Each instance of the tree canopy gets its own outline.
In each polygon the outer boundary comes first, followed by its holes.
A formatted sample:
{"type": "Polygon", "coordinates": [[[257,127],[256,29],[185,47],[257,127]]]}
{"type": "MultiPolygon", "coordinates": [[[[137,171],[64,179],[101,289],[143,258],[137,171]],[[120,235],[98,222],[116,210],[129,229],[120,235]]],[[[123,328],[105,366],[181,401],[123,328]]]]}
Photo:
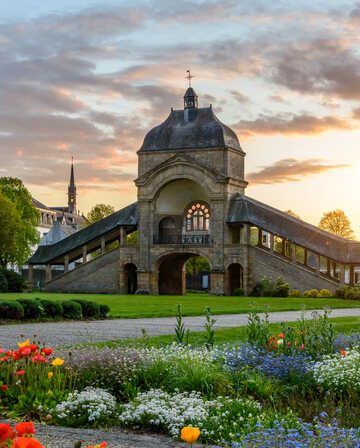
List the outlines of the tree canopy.
{"type": "Polygon", "coordinates": [[[116,209],[112,206],[107,204],[95,204],[97,205],[93,206],[89,212],[86,217],[86,224],[84,225],[88,226],[91,225],[100,220],[114,213],[116,209]]]}
{"type": "Polygon", "coordinates": [[[300,215],[299,215],[290,209],[285,211],[284,212],[296,218],[301,220],[301,219],[300,215]]]}
{"type": "Polygon", "coordinates": [[[8,177],[2,177],[0,180],[0,192],[1,196],[0,213],[0,264],[3,269],[8,263],[12,264],[23,265],[30,256],[34,246],[39,242],[39,235],[36,228],[39,222],[40,215],[37,209],[33,206],[31,196],[29,192],[25,187],[20,179],[8,177]]]}
{"type": "Polygon", "coordinates": [[[350,239],[354,239],[354,232],[351,228],[350,222],[343,210],[338,209],[324,213],[319,223],[319,228],[328,231],[344,238],[350,239]]]}
{"type": "Polygon", "coordinates": [[[185,265],[186,271],[186,273],[193,275],[196,275],[202,272],[209,272],[210,270],[210,266],[208,262],[204,257],[198,256],[194,256],[187,261],[185,265]]]}

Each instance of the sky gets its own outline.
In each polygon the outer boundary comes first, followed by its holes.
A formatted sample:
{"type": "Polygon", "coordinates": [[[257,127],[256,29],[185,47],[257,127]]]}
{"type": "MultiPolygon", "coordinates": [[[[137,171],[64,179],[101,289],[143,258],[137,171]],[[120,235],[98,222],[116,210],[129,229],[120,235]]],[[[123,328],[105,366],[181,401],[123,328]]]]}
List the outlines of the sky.
{"type": "Polygon", "coordinates": [[[167,118],[171,107],[181,108],[186,85],[186,70],[190,69],[194,76],[192,84],[198,94],[200,108],[212,105],[219,119],[234,129],[245,152],[246,179],[249,183],[245,194],[282,210],[292,209],[304,220],[317,225],[323,213],[338,208],[345,211],[358,238],[360,238],[360,144],[360,2],[341,0],[276,0],[206,0],[71,0],[19,0],[0,3],[0,176],[20,177],[35,198],[49,206],[66,205],[71,159],[74,155],[79,210],[85,214],[97,203],[111,204],[117,209],[136,201],[137,153],[147,132],[167,118]]]}

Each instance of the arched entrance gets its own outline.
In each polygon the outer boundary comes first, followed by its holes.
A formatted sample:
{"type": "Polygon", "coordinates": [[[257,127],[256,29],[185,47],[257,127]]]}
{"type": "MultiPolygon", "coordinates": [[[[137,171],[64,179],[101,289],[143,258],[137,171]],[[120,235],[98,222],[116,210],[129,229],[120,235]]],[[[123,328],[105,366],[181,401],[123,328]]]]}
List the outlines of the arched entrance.
{"type": "Polygon", "coordinates": [[[243,270],[242,266],[238,263],[233,263],[229,265],[228,269],[228,273],[229,285],[230,295],[234,295],[235,290],[238,288],[243,288],[243,270]]]}
{"type": "Polygon", "coordinates": [[[132,263],[129,263],[124,266],[125,278],[125,285],[127,285],[127,294],[134,294],[137,290],[137,269],[136,265],[132,263]]]}
{"type": "Polygon", "coordinates": [[[174,254],[170,254],[160,259],[158,265],[159,266],[158,271],[159,272],[158,279],[158,284],[159,294],[182,295],[186,293],[186,284],[185,263],[189,258],[200,255],[195,253],[176,253],[174,254]]]}

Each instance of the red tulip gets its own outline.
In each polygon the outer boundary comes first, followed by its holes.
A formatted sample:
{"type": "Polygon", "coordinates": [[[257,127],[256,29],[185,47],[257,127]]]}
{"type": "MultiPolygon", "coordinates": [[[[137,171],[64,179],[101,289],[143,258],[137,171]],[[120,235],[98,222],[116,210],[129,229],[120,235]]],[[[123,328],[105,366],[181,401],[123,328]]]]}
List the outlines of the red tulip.
{"type": "Polygon", "coordinates": [[[36,431],[33,423],[31,422],[22,422],[17,424],[16,423],[15,427],[17,434],[17,436],[22,437],[20,436],[27,435],[32,435],[36,433],[36,431]]]}

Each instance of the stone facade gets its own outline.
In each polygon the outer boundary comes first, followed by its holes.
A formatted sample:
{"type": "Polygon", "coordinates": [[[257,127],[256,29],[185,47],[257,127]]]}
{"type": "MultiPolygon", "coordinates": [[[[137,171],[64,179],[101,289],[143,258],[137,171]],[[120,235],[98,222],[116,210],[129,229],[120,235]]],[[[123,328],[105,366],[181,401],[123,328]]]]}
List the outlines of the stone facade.
{"type": "Polygon", "coordinates": [[[360,278],[360,244],[342,239],[245,196],[244,162],[245,155],[234,132],[218,120],[211,107],[198,109],[194,91],[190,88],[184,96],[184,110],[171,110],[169,117],[147,134],[138,153],[138,177],[135,181],[138,193],[138,202],[52,246],[48,246],[31,258],[29,264],[47,264],[49,275],[45,290],[75,292],[102,292],[166,294],[185,294],[185,263],[190,257],[200,255],[207,260],[211,268],[210,289],[213,295],[231,295],[239,287],[249,293],[256,283],[265,277],[274,280],[281,276],[295,289],[325,288],[334,291],[338,285],[356,283],[360,278]],[[50,266],[54,264],[65,265],[65,274],[51,280],[50,266]],[[137,230],[137,245],[127,246],[127,235],[137,230]],[[76,270],[68,271],[69,263],[81,257],[83,262],[76,270]],[[106,244],[119,240],[119,247],[107,254],[106,244]],[[90,252],[102,250],[100,256],[89,262],[87,257],[90,252]]]}

